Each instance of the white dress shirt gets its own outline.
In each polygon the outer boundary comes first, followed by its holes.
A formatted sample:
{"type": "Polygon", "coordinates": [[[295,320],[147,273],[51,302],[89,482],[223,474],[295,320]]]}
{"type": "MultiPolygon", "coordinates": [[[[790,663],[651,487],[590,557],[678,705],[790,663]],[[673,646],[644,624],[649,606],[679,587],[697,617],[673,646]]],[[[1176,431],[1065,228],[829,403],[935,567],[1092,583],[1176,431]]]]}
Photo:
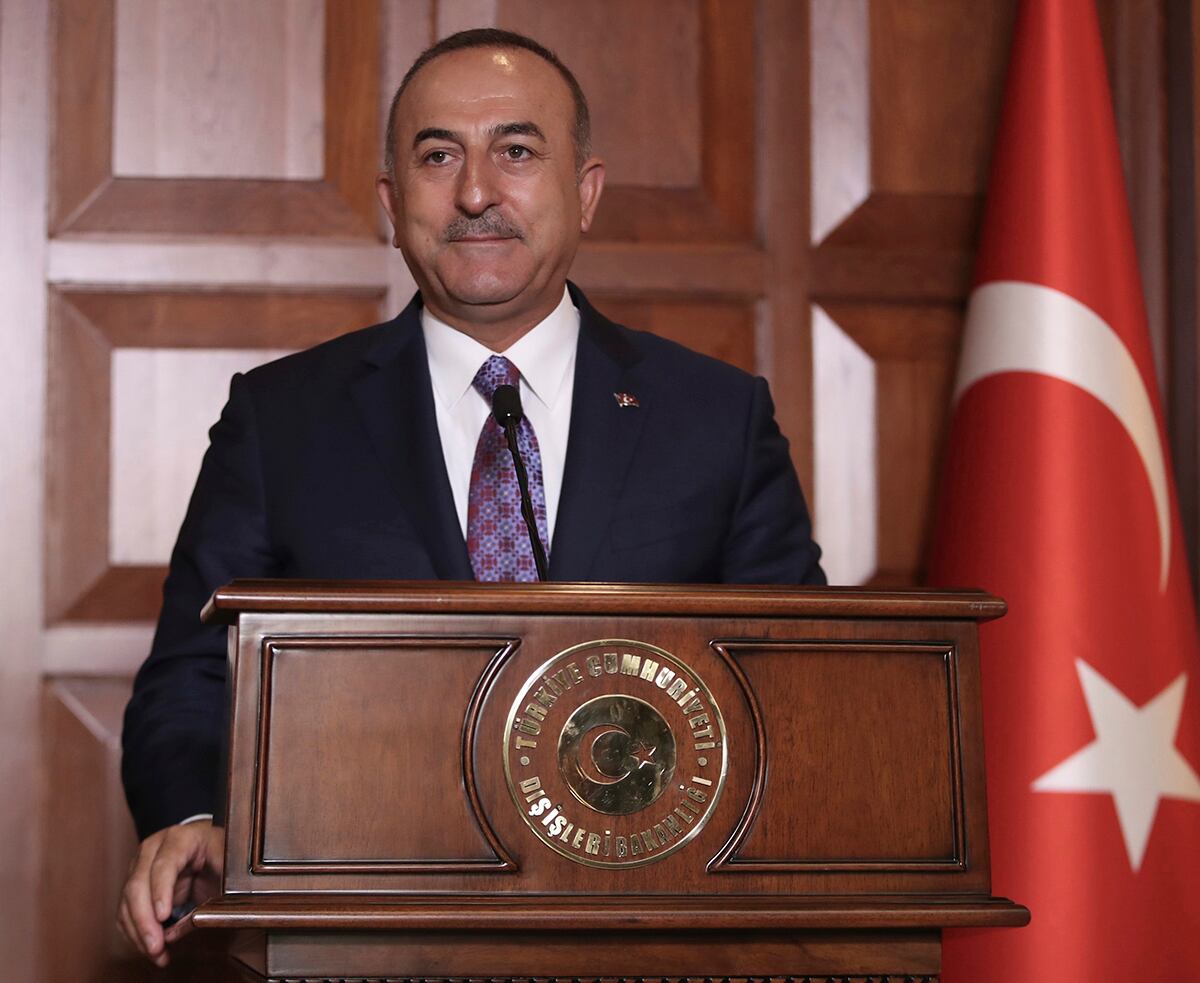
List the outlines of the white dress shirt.
{"type": "Polygon", "coordinates": [[[421,320],[427,351],[440,439],[460,526],[466,538],[471,474],[476,447],[484,423],[491,408],[471,384],[480,367],[491,355],[503,354],[520,372],[520,392],[523,409],[536,435],[540,451],[547,511],[548,553],[552,544],[566,456],[580,316],[564,287],[563,299],[551,314],[503,352],[495,352],[422,309],[421,320]]]}

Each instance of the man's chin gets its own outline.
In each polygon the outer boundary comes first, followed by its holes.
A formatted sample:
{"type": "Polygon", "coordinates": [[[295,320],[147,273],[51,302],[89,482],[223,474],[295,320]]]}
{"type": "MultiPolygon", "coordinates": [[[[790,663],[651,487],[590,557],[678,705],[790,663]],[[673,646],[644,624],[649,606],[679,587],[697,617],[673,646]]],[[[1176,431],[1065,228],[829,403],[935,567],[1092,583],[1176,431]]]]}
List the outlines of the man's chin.
{"type": "Polygon", "coordinates": [[[444,283],[447,296],[456,305],[466,308],[492,308],[509,304],[518,298],[527,284],[523,282],[518,283],[508,278],[483,275],[444,283]]]}

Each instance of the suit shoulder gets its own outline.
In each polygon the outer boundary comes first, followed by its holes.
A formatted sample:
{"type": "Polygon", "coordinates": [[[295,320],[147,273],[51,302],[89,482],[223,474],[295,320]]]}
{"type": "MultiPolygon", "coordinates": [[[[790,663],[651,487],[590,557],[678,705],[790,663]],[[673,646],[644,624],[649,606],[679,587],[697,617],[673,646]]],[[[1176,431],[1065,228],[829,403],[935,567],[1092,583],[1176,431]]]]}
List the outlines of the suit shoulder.
{"type": "Polygon", "coordinates": [[[260,365],[246,373],[247,383],[256,391],[294,388],[318,383],[325,385],[336,380],[344,380],[355,372],[360,364],[388,333],[403,329],[394,320],[350,331],[307,349],[289,354],[260,365]]]}
{"type": "Polygon", "coordinates": [[[718,388],[725,391],[749,391],[755,386],[755,376],[731,364],[650,332],[635,329],[622,325],[612,324],[615,331],[638,356],[637,371],[642,374],[674,379],[688,387],[718,388]]]}

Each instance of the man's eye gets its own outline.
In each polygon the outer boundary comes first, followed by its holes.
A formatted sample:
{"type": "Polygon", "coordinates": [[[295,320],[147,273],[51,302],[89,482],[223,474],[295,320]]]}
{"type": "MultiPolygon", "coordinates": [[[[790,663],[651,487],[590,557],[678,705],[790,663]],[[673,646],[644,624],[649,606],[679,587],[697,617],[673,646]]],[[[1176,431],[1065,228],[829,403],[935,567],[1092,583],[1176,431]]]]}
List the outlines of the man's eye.
{"type": "Polygon", "coordinates": [[[526,147],[518,145],[514,145],[505,149],[504,156],[508,159],[514,161],[526,159],[531,156],[531,151],[526,147]]]}
{"type": "Polygon", "coordinates": [[[434,150],[425,155],[424,160],[428,163],[440,165],[449,161],[450,157],[449,153],[443,150],[434,150]]]}

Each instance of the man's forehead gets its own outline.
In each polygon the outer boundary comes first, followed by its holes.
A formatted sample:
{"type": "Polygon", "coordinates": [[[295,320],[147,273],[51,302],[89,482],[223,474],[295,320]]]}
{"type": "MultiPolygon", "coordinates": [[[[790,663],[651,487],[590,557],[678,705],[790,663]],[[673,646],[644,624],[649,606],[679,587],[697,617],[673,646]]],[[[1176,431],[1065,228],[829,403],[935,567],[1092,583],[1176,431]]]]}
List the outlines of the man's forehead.
{"type": "Polygon", "coordinates": [[[554,67],[534,53],[518,49],[488,47],[449,52],[428,63],[414,76],[397,107],[397,126],[408,130],[447,125],[453,115],[470,117],[486,127],[499,120],[526,119],[549,121],[549,117],[560,116],[570,125],[573,114],[573,101],[567,84],[554,67]]]}

